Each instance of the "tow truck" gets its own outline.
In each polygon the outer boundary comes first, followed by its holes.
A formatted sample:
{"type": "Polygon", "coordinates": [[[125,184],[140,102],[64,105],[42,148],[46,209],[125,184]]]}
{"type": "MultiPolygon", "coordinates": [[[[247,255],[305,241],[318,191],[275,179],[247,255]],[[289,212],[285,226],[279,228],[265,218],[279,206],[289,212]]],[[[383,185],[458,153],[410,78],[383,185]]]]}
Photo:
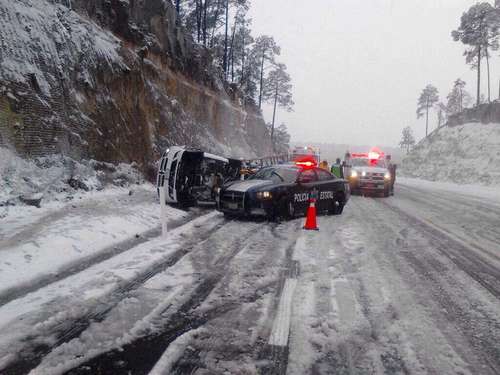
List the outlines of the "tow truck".
{"type": "Polygon", "coordinates": [[[384,198],[394,194],[394,184],[396,176],[396,166],[391,163],[390,155],[385,155],[379,148],[373,148],[367,153],[355,153],[349,154],[345,164],[349,166],[346,175],[353,193],[368,194],[383,194],[384,198]]]}

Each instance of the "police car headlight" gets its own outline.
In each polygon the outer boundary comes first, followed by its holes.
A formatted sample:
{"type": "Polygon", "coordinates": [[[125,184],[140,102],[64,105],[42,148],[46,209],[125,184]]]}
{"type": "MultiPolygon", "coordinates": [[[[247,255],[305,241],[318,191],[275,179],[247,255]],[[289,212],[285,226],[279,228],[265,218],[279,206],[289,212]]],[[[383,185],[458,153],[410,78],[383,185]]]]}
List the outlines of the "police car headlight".
{"type": "Polygon", "coordinates": [[[358,172],[356,170],[352,170],[351,173],[351,177],[353,178],[357,178],[358,176],[358,172]]]}
{"type": "Polygon", "coordinates": [[[265,191],[261,192],[257,192],[256,197],[257,195],[257,199],[264,200],[273,198],[272,197],[272,193],[268,191],[265,191]]]}
{"type": "Polygon", "coordinates": [[[386,172],[384,176],[385,180],[390,180],[391,178],[391,174],[388,172],[386,172]]]}

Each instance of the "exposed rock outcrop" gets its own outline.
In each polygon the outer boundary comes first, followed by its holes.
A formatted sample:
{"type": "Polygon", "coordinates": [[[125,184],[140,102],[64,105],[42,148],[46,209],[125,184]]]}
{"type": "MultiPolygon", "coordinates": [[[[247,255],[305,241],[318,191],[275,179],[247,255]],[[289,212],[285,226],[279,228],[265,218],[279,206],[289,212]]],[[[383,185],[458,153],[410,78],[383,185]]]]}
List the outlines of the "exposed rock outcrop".
{"type": "Polygon", "coordinates": [[[482,104],[476,107],[472,108],[468,108],[461,112],[457,114],[451,115],[448,120],[446,125],[451,127],[461,125],[468,123],[480,122],[484,124],[495,123],[500,123],[500,101],[494,101],[496,102],[482,104]]]}
{"type": "Polygon", "coordinates": [[[168,0],[0,0],[0,144],[8,144],[22,154],[35,156],[61,152],[75,158],[81,157],[114,162],[138,162],[144,171],[153,163],[163,148],[170,144],[187,144],[238,157],[268,154],[271,148],[264,122],[258,110],[251,105],[243,106],[236,95],[227,95],[207,51],[197,46],[176,25],[175,12],[168,0]]]}

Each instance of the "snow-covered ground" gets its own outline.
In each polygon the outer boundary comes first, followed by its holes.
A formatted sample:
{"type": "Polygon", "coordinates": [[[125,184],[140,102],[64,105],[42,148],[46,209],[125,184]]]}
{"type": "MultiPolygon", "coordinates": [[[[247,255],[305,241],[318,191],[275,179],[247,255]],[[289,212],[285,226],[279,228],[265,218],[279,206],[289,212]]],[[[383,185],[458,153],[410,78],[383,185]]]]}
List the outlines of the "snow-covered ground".
{"type": "MultiPolygon", "coordinates": [[[[500,197],[487,187],[463,189],[458,185],[403,178],[397,186],[396,195],[385,200],[354,196],[340,217],[319,217],[320,232],[301,231],[302,219],[281,223],[228,221],[216,212],[202,212],[169,232],[165,238],[155,237],[29,291],[0,304],[0,374],[113,374],[117,373],[230,374],[280,373],[295,374],[350,373],[363,374],[498,374],[500,369],[500,228],[500,197]]],[[[114,232],[115,228],[104,220],[100,230],[114,232]]],[[[123,208],[120,202],[112,198],[109,205],[123,208]]],[[[132,211],[143,211],[138,203],[132,211]]],[[[130,230],[140,224],[129,223],[130,230]]]]}
{"type": "MultiPolygon", "coordinates": [[[[70,159],[57,156],[28,161],[17,156],[11,151],[0,146],[0,304],[40,286],[66,276],[71,273],[123,251],[160,233],[159,206],[155,187],[145,182],[139,173],[127,165],[114,166],[93,162],[77,163],[70,159]],[[39,207],[24,204],[20,197],[38,196],[42,199],[39,207]]],[[[191,216],[188,212],[171,208],[167,209],[167,220],[171,222],[185,221],[191,216]]]]}
{"type": "Polygon", "coordinates": [[[500,186],[500,124],[495,123],[489,124],[470,123],[453,127],[444,127],[436,131],[416,146],[409,156],[405,158],[399,171],[406,176],[419,178],[434,181],[439,181],[469,184],[476,184],[500,186]]]}

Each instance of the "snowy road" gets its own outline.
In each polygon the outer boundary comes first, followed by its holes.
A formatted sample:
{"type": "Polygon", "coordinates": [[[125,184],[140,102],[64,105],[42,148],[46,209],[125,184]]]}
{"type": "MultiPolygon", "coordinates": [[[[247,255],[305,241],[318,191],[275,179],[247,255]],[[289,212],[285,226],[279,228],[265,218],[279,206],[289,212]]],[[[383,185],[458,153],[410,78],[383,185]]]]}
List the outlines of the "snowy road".
{"type": "Polygon", "coordinates": [[[73,270],[53,280],[42,276],[40,285],[29,283],[7,295],[0,305],[0,374],[329,374],[500,374],[500,198],[495,194],[477,194],[442,185],[405,180],[398,187],[395,196],[387,199],[353,197],[341,217],[319,217],[320,232],[303,232],[301,219],[279,224],[243,221],[227,221],[220,214],[207,212],[186,215],[165,238],[158,237],[145,224],[141,229],[151,236],[135,243],[122,244],[118,253],[96,252],[92,262],[73,260],[73,270]]]}

